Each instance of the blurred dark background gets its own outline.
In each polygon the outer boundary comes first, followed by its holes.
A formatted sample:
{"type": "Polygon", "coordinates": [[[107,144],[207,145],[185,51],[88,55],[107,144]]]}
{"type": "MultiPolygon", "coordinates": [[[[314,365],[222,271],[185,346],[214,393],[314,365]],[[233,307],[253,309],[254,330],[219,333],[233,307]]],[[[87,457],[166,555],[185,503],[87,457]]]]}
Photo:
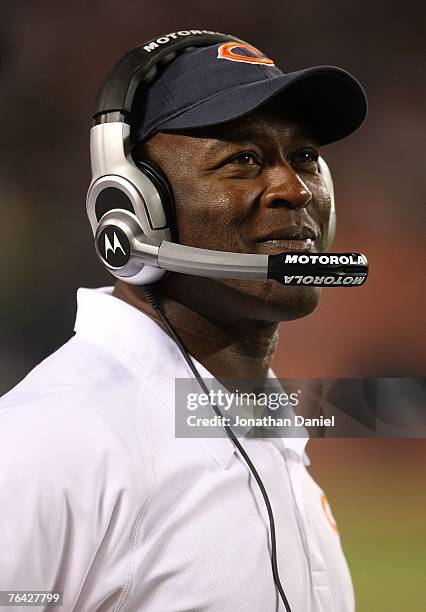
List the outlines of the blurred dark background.
{"type": "MultiPolygon", "coordinates": [[[[318,64],[333,64],[349,70],[364,84],[371,109],[365,125],[351,137],[322,151],[333,171],[337,198],[338,228],[334,250],[366,252],[371,268],[369,281],[363,288],[325,290],[320,307],[311,317],[282,325],[280,345],[273,365],[278,376],[286,377],[422,376],[425,353],[422,310],[424,291],[424,180],[425,36],[424,3],[392,3],[382,0],[330,0],[324,3],[307,0],[300,2],[237,0],[232,2],[100,1],[61,3],[48,0],[2,4],[0,20],[0,74],[2,139],[0,170],[1,222],[0,256],[2,261],[0,315],[0,395],[18,382],[28,371],[73,334],[76,288],[112,285],[112,278],[103,272],[96,259],[84,203],[90,176],[88,142],[92,106],[99,85],[110,68],[128,49],[153,36],[186,28],[205,28],[234,34],[258,46],[286,71],[318,64]]],[[[343,534],[348,533],[347,550],[362,610],[397,610],[398,596],[405,610],[417,610],[415,577],[420,575],[419,535],[424,535],[424,522],[420,523],[418,483],[419,458],[424,459],[424,444],[407,441],[396,444],[352,441],[344,454],[338,441],[314,441],[312,449],[323,487],[331,489],[339,507],[332,503],[343,534]],[[400,491],[393,478],[397,465],[405,486],[403,511],[391,505],[400,491]],[[413,554],[391,548],[397,522],[400,542],[413,542],[413,554]],[[388,519],[374,555],[369,557],[381,513],[388,519]],[[377,596],[377,569],[380,565],[383,595],[377,596]],[[358,489],[348,486],[346,467],[357,482],[358,489]],[[360,508],[359,499],[366,487],[368,497],[360,508]],[[377,520],[371,524],[371,503],[377,520]],[[382,550],[384,566],[376,558],[382,550]],[[404,595],[405,588],[410,590],[410,602],[404,595]],[[373,571],[367,574],[368,558],[373,571]]]]}

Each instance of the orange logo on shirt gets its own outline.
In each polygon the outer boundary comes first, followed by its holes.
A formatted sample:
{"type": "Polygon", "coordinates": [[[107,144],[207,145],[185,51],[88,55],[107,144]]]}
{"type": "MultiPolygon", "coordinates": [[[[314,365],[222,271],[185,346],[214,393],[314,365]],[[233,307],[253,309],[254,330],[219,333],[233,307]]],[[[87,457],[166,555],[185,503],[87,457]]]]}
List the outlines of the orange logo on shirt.
{"type": "Polygon", "coordinates": [[[327,498],[325,494],[324,493],[321,497],[321,503],[327,519],[331,526],[338,532],[338,530],[336,522],[333,515],[329,504],[327,498]]]}
{"type": "Polygon", "coordinates": [[[266,56],[256,48],[248,43],[236,42],[231,41],[223,44],[218,49],[218,58],[224,59],[236,62],[253,63],[268,65],[274,65],[274,61],[266,56]],[[233,50],[238,48],[248,50],[252,55],[244,55],[233,50]]]}

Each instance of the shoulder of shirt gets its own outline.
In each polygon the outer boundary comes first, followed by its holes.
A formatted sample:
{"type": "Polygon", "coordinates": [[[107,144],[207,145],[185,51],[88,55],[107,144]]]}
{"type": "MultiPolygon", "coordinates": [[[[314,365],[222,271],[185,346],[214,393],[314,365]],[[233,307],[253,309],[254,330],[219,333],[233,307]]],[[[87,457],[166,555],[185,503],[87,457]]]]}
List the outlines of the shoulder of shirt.
{"type": "Polygon", "coordinates": [[[26,468],[31,469],[34,478],[37,472],[45,478],[50,474],[53,478],[62,478],[65,472],[69,477],[90,478],[98,471],[100,466],[106,466],[115,473],[121,472],[125,483],[144,462],[144,438],[141,421],[142,405],[148,388],[110,354],[97,345],[75,336],[31,371],[19,384],[0,399],[0,441],[2,461],[10,462],[10,468],[15,472],[26,468]]]}

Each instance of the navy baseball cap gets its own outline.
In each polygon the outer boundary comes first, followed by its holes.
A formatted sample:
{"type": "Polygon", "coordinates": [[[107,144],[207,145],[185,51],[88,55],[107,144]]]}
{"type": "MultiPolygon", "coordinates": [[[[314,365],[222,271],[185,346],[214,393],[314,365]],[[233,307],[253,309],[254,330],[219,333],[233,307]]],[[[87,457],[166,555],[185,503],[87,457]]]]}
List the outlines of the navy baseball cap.
{"type": "Polygon", "coordinates": [[[144,141],[157,132],[171,132],[218,125],[240,118],[254,111],[278,95],[282,101],[283,115],[291,109],[295,110],[321,146],[341,139],[355,131],[362,124],[367,112],[367,101],[365,93],[359,82],[345,70],[332,66],[319,66],[293,72],[285,73],[276,66],[274,61],[249,44],[235,41],[195,49],[185,53],[173,61],[144,93],[141,103],[135,105],[136,126],[134,137],[137,142],[144,141]]]}

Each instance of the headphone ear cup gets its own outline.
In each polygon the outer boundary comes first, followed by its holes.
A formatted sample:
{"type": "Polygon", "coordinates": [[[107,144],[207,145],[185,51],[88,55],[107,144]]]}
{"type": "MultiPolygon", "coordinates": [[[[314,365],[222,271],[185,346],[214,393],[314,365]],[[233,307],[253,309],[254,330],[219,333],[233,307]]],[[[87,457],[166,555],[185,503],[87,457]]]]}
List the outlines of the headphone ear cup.
{"type": "Polygon", "coordinates": [[[151,160],[145,159],[133,159],[135,164],[151,181],[159,193],[164,210],[171,236],[173,242],[179,242],[175,205],[173,193],[172,189],[166,175],[160,167],[151,160]]]}
{"type": "Polygon", "coordinates": [[[336,228],[336,213],[335,206],[334,187],[332,178],[330,170],[327,164],[321,156],[318,161],[319,165],[320,172],[324,179],[327,189],[329,193],[331,202],[330,215],[327,234],[326,241],[326,249],[330,248],[333,242],[335,234],[336,228]]]}

